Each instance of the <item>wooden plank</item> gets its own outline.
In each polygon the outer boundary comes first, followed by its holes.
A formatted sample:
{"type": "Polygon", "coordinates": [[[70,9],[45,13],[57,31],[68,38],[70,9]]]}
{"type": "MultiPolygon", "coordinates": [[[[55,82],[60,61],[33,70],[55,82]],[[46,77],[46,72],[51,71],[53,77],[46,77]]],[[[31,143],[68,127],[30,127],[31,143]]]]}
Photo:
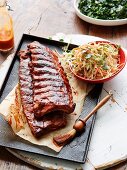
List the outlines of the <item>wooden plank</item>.
{"type": "Polygon", "coordinates": [[[126,49],[127,49],[127,25],[122,26],[114,27],[113,32],[113,41],[118,44],[119,44],[126,49]]]}
{"type": "MultiPolygon", "coordinates": [[[[62,32],[67,34],[74,33],[88,34],[89,24],[85,23],[78,18],[74,12],[73,4],[73,0],[68,1],[60,0],[53,0],[55,1],[47,0],[35,0],[37,1],[31,0],[8,0],[8,4],[10,8],[9,12],[13,19],[14,28],[15,46],[15,50],[21,37],[23,33],[33,34],[38,36],[47,37],[48,37],[57,33],[58,32],[62,32]]],[[[0,64],[4,61],[9,54],[10,53],[0,53],[0,64]]]]}
{"type": "MultiPolygon", "coordinates": [[[[35,167],[32,166],[20,160],[11,154],[6,150],[2,147],[0,147],[0,153],[1,151],[0,160],[0,169],[3,170],[24,170],[22,169],[29,170],[35,170],[35,167]]],[[[36,170],[39,170],[37,167],[36,170]]]]}
{"type": "Polygon", "coordinates": [[[112,41],[113,35],[113,27],[106,27],[93,25],[91,24],[89,28],[89,33],[90,35],[99,37],[112,41]]]}
{"type": "Polygon", "coordinates": [[[14,0],[10,0],[9,3],[10,6],[13,11],[11,11],[11,15],[13,16],[14,24],[15,38],[15,42],[16,46],[23,32],[36,35],[38,36],[47,37],[56,34],[57,32],[61,32],[69,34],[72,33],[78,33],[87,34],[88,30],[88,25],[90,24],[85,23],[78,18],[74,12],[73,5],[73,0],[67,1],[62,0],[58,1],[58,0],[53,1],[49,0],[35,0],[37,1],[31,0],[26,1],[24,0],[18,0],[20,1],[14,0]]]}

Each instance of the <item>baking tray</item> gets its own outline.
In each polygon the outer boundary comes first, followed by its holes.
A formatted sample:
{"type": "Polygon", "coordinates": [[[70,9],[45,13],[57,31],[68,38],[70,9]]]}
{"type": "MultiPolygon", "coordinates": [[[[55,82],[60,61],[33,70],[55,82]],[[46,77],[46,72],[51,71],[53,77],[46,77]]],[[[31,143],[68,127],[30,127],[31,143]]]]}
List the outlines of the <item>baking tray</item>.
{"type": "MultiPolygon", "coordinates": [[[[81,135],[75,137],[75,139],[65,146],[63,148],[59,153],[57,153],[47,148],[34,145],[24,140],[17,136],[13,133],[11,128],[5,120],[0,115],[0,145],[3,146],[7,147],[21,150],[30,152],[58,158],[64,159],[81,163],[85,162],[89,146],[93,128],[95,120],[95,116],[94,114],[87,122],[85,130],[81,135]]],[[[62,48],[66,46],[68,44],[67,43],[59,41],[52,40],[40,37],[38,37],[31,35],[23,34],[15,54],[11,65],[0,92],[0,104],[8,94],[14,87],[18,82],[18,77],[19,59],[17,55],[18,51],[26,48],[27,44],[33,41],[37,41],[41,43],[42,44],[47,46],[53,50],[56,49],[60,53],[62,53],[62,48]]],[[[80,117],[81,118],[88,114],[96,105],[97,104],[102,87],[102,84],[96,84],[94,88],[89,94],[86,98],[85,102],[84,103],[84,108],[80,117]]],[[[77,46],[73,44],[69,44],[69,50],[77,46]]]]}

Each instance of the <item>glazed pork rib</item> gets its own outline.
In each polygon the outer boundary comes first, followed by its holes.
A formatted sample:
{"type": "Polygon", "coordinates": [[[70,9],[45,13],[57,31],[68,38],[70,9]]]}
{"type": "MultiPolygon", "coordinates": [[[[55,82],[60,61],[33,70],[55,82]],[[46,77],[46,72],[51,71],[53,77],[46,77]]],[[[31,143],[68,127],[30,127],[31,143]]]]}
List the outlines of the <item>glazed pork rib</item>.
{"type": "Polygon", "coordinates": [[[28,45],[28,49],[31,55],[32,71],[33,86],[34,98],[34,113],[36,117],[41,117],[46,114],[50,112],[58,110],[63,111],[69,114],[73,112],[75,107],[75,105],[73,102],[73,100],[71,88],[68,80],[60,63],[59,62],[57,57],[49,48],[42,45],[38,42],[34,42],[28,45]]]}
{"type": "MultiPolygon", "coordinates": [[[[43,118],[39,119],[39,120],[35,118],[34,114],[33,103],[33,89],[31,71],[31,65],[30,54],[26,51],[20,51],[19,55],[20,57],[19,75],[20,91],[21,101],[24,113],[27,119],[27,121],[30,127],[31,131],[35,137],[39,137],[42,135],[47,133],[47,132],[62,128],[63,127],[66,125],[66,118],[64,113],[59,113],[57,112],[43,116],[43,118]]],[[[16,93],[18,96],[17,92],[16,90],[16,93]]]]}

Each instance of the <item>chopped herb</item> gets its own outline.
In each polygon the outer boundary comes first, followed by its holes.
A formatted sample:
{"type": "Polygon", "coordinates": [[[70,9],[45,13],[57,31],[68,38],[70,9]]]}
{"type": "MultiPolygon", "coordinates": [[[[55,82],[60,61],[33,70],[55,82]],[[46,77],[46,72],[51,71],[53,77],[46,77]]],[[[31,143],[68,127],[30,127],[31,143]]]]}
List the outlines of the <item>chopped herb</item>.
{"type": "Polygon", "coordinates": [[[60,42],[64,42],[64,39],[60,38],[62,39],[59,39],[60,42]]]}
{"type": "Polygon", "coordinates": [[[49,40],[52,40],[52,37],[48,37],[49,40]]]}
{"type": "Polygon", "coordinates": [[[78,7],[81,12],[86,15],[93,18],[99,19],[110,20],[123,19],[127,18],[127,0],[80,0],[78,7]]]}
{"type": "Polygon", "coordinates": [[[109,68],[107,64],[104,64],[103,66],[103,70],[108,70],[109,68]]]}
{"type": "Polygon", "coordinates": [[[84,57],[87,59],[91,58],[93,56],[90,54],[88,54],[84,57]]]}
{"type": "Polygon", "coordinates": [[[69,54],[70,50],[68,49],[70,44],[69,42],[67,45],[62,48],[62,49],[65,53],[68,52],[69,54]]]}

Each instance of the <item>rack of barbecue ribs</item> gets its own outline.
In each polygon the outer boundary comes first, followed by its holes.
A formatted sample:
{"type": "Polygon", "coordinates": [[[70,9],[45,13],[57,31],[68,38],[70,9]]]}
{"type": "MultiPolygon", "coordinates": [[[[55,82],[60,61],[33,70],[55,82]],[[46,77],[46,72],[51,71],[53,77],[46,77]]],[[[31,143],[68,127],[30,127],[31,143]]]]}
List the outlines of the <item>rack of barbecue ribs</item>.
{"type": "Polygon", "coordinates": [[[73,102],[72,91],[68,80],[60,63],[59,62],[57,57],[49,48],[42,45],[38,42],[33,42],[29,44],[27,49],[19,52],[20,61],[19,72],[20,95],[24,114],[26,117],[31,131],[35,137],[39,137],[44,134],[48,133],[50,131],[56,130],[66,126],[66,114],[69,114],[73,112],[75,108],[75,104],[73,102]]]}

